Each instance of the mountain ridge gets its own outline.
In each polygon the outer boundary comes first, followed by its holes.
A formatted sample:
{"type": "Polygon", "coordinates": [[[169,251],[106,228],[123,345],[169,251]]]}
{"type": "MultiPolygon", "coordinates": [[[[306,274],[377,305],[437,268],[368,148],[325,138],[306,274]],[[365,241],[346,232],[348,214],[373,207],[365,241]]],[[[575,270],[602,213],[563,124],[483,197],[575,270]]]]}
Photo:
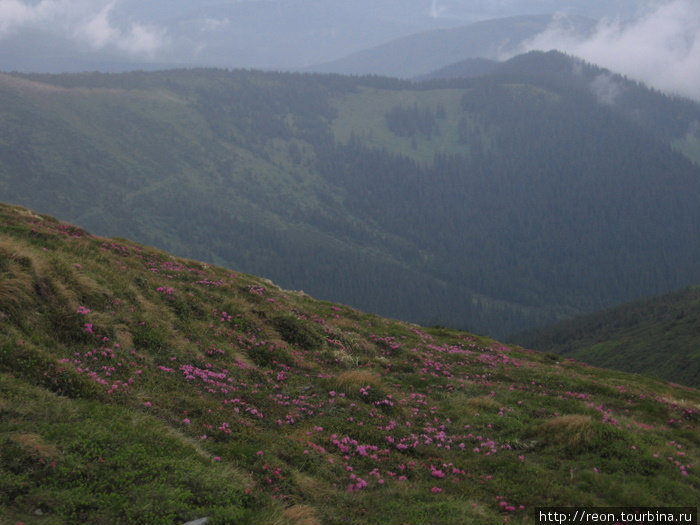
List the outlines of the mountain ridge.
{"type": "MultiPolygon", "coordinates": [[[[428,74],[441,66],[445,66],[467,59],[499,59],[505,55],[514,53],[523,42],[543,31],[556,19],[556,15],[520,15],[477,22],[461,27],[432,30],[395,39],[384,44],[326,63],[310,67],[309,71],[325,73],[335,73],[355,75],[375,74],[392,77],[411,78],[428,74]]],[[[567,16],[566,20],[570,21],[572,29],[577,33],[584,34],[595,26],[595,20],[579,16],[567,16]]]]}
{"type": "Polygon", "coordinates": [[[263,73],[254,71],[184,70],[154,73],[62,75],[25,75],[20,78],[69,89],[47,95],[4,85],[0,92],[8,112],[0,130],[0,197],[72,220],[99,233],[132,237],[196,259],[235,266],[327,299],[335,299],[395,318],[471,328],[478,332],[504,335],[639,296],[659,293],[698,281],[693,245],[688,244],[700,222],[692,196],[699,191],[697,170],[671,150],[671,146],[601,105],[592,94],[519,77],[473,79],[420,84],[386,78],[263,73]]]}
{"type": "Polygon", "coordinates": [[[673,146],[696,164],[700,164],[700,157],[697,152],[700,137],[696,129],[700,120],[700,103],[681,97],[670,95],[658,97],[661,93],[641,83],[576,57],[553,50],[548,52],[531,51],[501,62],[469,59],[455,63],[420,77],[421,81],[457,79],[466,77],[491,75],[502,78],[528,78],[544,84],[555,82],[593,95],[602,104],[673,146]]]}

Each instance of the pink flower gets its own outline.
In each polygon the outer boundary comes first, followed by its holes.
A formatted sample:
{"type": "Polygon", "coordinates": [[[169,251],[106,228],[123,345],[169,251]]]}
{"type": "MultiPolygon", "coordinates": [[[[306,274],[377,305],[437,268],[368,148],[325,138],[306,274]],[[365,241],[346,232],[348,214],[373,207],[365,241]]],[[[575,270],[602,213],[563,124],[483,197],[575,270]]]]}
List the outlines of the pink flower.
{"type": "Polygon", "coordinates": [[[441,488],[437,487],[432,487],[431,489],[431,493],[436,494],[441,493],[443,490],[441,488]]]}
{"type": "Polygon", "coordinates": [[[265,453],[261,450],[260,450],[256,452],[257,457],[258,456],[261,456],[265,453]]]}
{"type": "Polygon", "coordinates": [[[145,402],[143,404],[144,407],[148,407],[147,408],[152,406],[152,403],[149,401],[145,402]]]}
{"type": "Polygon", "coordinates": [[[431,465],[431,475],[434,477],[439,478],[443,478],[445,477],[445,473],[442,470],[436,469],[431,465]]]}

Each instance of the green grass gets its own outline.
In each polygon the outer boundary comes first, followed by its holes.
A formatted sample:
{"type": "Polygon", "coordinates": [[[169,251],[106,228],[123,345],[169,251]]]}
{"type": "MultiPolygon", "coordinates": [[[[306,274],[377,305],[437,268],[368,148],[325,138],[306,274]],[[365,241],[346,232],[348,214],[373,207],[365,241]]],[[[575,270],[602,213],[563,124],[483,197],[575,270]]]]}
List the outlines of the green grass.
{"type": "Polygon", "coordinates": [[[414,91],[404,90],[397,96],[396,91],[371,88],[361,88],[357,92],[345,95],[336,102],[338,115],[333,122],[333,132],[338,141],[346,143],[354,136],[360,139],[361,143],[379,149],[385,149],[394,154],[405,155],[423,164],[432,164],[436,154],[447,154],[464,155],[465,146],[457,142],[459,118],[462,114],[461,99],[465,91],[461,89],[445,89],[425,91],[419,90],[414,91]],[[428,139],[419,135],[413,144],[411,138],[398,136],[390,131],[384,115],[396,106],[409,108],[415,105],[421,109],[428,109],[435,112],[440,105],[445,111],[445,118],[436,120],[441,133],[428,139]]]}
{"type": "Polygon", "coordinates": [[[215,523],[300,525],[390,523],[394,524],[533,523],[535,506],[695,505],[698,499],[700,446],[698,392],[646,377],[590,367],[566,358],[513,347],[462,332],[396,322],[285,290],[256,277],[183,259],[124,240],[67,234],[65,225],[0,204],[0,283],[12,282],[21,293],[0,300],[0,515],[8,524],[121,523],[178,524],[207,515],[215,523]]]}
{"type": "Polygon", "coordinates": [[[245,494],[245,475],[215,461],[194,442],[156,418],[123,406],[66,398],[29,385],[8,374],[2,374],[2,457],[1,504],[7,518],[24,521],[41,509],[44,517],[36,520],[40,523],[84,522],[89,523],[173,523],[207,515],[218,516],[241,523],[255,523],[254,499],[245,494]]]}

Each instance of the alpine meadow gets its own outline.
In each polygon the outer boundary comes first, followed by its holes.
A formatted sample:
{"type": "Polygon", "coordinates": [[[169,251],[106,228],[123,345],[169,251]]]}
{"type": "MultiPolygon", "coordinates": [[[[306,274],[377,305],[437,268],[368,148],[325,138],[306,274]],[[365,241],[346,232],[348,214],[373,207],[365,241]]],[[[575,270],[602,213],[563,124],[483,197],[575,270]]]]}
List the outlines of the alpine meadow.
{"type": "Polygon", "coordinates": [[[94,236],[80,228],[23,208],[1,205],[0,220],[0,514],[7,523],[46,524],[111,523],[181,524],[187,522],[242,525],[535,523],[537,506],[669,506],[694,508],[700,496],[697,466],[700,456],[698,391],[647,377],[595,368],[555,355],[505,345],[467,333],[392,321],[281,289],[267,280],[182,258],[129,241],[94,236]]]}

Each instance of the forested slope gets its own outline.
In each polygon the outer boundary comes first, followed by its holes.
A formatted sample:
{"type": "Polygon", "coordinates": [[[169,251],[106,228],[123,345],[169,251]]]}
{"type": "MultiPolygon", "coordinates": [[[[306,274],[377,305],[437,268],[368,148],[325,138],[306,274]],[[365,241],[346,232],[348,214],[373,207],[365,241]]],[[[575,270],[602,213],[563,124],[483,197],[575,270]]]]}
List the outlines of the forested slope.
{"type": "Polygon", "coordinates": [[[418,84],[390,79],[212,70],[179,70],[154,73],[0,76],[0,198],[54,214],[104,234],[127,236],[188,256],[264,275],[283,285],[394,317],[503,335],[639,297],[675,289],[699,281],[700,177],[697,169],[664,141],[600,103],[592,93],[559,83],[516,74],[418,84]]]}

